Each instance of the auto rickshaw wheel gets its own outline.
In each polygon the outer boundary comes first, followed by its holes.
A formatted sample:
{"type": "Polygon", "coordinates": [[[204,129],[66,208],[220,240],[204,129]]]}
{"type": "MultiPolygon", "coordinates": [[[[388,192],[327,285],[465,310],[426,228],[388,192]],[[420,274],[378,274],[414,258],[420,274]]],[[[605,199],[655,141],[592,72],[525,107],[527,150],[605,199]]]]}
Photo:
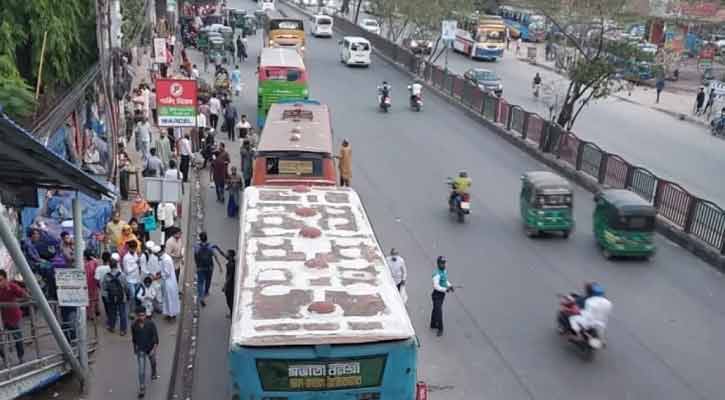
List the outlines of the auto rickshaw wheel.
{"type": "Polygon", "coordinates": [[[526,226],[525,228],[526,234],[528,237],[533,238],[539,235],[539,231],[530,227],[526,226]]]}
{"type": "Polygon", "coordinates": [[[564,238],[566,239],[569,238],[571,231],[569,230],[564,230],[562,233],[564,238]]]}
{"type": "Polygon", "coordinates": [[[601,252],[603,257],[607,260],[611,260],[613,256],[611,252],[605,248],[603,246],[601,252]]]}

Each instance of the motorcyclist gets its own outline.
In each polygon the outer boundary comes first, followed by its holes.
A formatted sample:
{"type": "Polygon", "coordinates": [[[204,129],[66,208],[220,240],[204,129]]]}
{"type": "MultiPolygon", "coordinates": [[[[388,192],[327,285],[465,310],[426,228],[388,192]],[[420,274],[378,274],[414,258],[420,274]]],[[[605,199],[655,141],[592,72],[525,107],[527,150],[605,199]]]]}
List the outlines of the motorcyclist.
{"type": "Polygon", "coordinates": [[[570,328],[577,336],[582,329],[596,328],[601,337],[606,329],[607,322],[612,309],[612,304],[605,296],[605,292],[603,286],[595,282],[588,285],[589,292],[578,315],[573,315],[569,318],[570,328]]]}
{"type": "Polygon", "coordinates": [[[458,195],[463,196],[467,194],[472,184],[472,180],[468,176],[467,171],[460,171],[458,177],[454,178],[451,183],[452,191],[449,198],[449,203],[452,210],[454,206],[453,202],[457,194],[458,195]]]}
{"type": "Polygon", "coordinates": [[[391,87],[388,83],[387,81],[383,81],[381,85],[377,87],[378,91],[378,104],[382,104],[383,99],[387,97],[390,97],[391,87]]]}
{"type": "Polygon", "coordinates": [[[412,84],[408,85],[408,89],[410,93],[410,99],[411,103],[416,99],[414,98],[421,96],[423,87],[419,79],[416,79],[412,84]]]}
{"type": "Polygon", "coordinates": [[[538,72],[537,72],[533,80],[532,87],[534,91],[534,95],[537,96],[538,96],[539,90],[542,80],[538,72]]]}

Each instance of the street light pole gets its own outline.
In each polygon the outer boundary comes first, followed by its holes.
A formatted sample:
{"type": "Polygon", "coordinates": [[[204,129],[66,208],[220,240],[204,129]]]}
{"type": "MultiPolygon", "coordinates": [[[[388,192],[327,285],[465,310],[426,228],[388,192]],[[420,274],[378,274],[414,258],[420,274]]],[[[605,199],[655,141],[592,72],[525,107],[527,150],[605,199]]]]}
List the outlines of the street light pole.
{"type": "MultiPolygon", "coordinates": [[[[76,192],[75,198],[73,200],[73,216],[74,238],[74,246],[75,268],[85,272],[84,267],[84,259],[83,255],[85,247],[83,236],[83,232],[82,213],[80,201],[80,193],[76,192]]],[[[87,336],[86,309],[85,305],[78,308],[78,343],[79,359],[84,379],[87,383],[88,377],[88,345],[87,336]]]]}

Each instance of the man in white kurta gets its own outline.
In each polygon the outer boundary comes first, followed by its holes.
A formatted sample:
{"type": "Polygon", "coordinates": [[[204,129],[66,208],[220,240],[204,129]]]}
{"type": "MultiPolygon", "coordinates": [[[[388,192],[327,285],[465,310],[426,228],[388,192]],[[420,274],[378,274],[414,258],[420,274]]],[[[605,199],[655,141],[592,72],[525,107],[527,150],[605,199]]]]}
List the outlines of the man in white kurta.
{"type": "Polygon", "coordinates": [[[155,249],[160,261],[160,267],[162,290],[163,294],[162,313],[168,318],[174,318],[180,313],[180,307],[176,274],[175,273],[174,263],[170,255],[166,254],[158,245],[155,249]]]}

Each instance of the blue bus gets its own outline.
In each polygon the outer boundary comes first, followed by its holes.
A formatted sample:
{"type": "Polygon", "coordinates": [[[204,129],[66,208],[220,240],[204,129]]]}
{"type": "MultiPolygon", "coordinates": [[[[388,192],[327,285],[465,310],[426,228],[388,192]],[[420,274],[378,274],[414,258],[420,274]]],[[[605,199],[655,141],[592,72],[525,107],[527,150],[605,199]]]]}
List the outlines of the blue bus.
{"type": "Polygon", "coordinates": [[[533,42],[541,42],[545,40],[546,30],[546,18],[529,10],[519,8],[510,6],[501,6],[497,12],[503,19],[509,30],[510,36],[515,39],[521,37],[522,41],[533,42]]]}
{"type": "MultiPolygon", "coordinates": [[[[410,320],[358,195],[350,188],[250,186],[245,190],[240,221],[240,257],[235,279],[236,287],[228,357],[233,400],[312,400],[414,400],[417,369],[417,340],[410,320]]],[[[290,165],[283,167],[299,170],[305,166],[290,165]]]]}

